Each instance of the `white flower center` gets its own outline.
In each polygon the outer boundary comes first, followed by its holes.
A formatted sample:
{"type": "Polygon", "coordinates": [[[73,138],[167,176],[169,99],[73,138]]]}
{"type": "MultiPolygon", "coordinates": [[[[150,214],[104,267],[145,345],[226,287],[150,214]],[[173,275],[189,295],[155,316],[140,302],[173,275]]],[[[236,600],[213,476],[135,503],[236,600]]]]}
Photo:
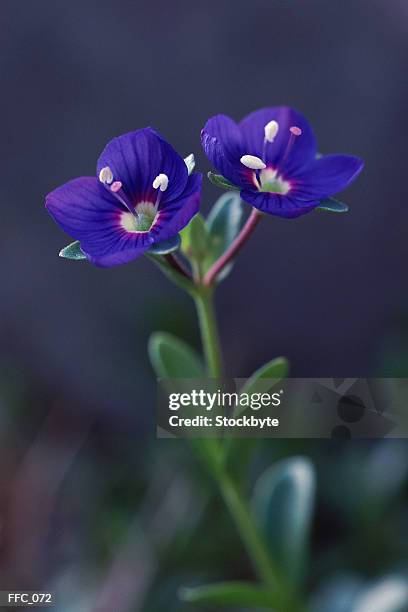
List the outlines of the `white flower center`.
{"type": "Polygon", "coordinates": [[[150,231],[157,220],[158,214],[156,207],[151,202],[140,202],[135,208],[135,215],[130,212],[122,212],[120,221],[122,228],[131,233],[142,233],[150,231]]]}
{"type": "Polygon", "coordinates": [[[291,186],[289,182],[285,180],[278,176],[278,171],[268,166],[259,173],[259,179],[255,174],[254,178],[254,182],[257,188],[262,192],[277,193],[283,195],[287,194],[290,190],[291,186]]]}

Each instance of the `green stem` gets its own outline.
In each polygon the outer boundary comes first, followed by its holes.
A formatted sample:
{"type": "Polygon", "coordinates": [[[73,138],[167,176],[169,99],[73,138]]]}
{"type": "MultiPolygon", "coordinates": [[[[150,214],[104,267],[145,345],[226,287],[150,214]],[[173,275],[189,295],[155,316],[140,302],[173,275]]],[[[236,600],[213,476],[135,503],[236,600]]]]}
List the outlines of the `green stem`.
{"type": "MultiPolygon", "coordinates": [[[[227,473],[223,464],[223,449],[218,444],[215,448],[220,460],[213,463],[212,471],[228,510],[234,521],[240,536],[258,576],[271,590],[276,598],[283,602],[286,594],[279,571],[274,565],[263,539],[254,522],[245,500],[240,493],[232,479],[227,473]]],[[[215,378],[220,378],[222,374],[222,359],[213,301],[213,290],[202,286],[198,285],[195,297],[203,345],[209,376],[215,378]]]]}
{"type": "Polygon", "coordinates": [[[247,551],[260,579],[277,595],[280,587],[281,580],[277,568],[274,567],[264,541],[255,524],[248,508],[246,502],[239,492],[235,484],[225,471],[221,471],[216,475],[222,496],[229,511],[234,520],[242,541],[247,551]]]}
{"type": "Polygon", "coordinates": [[[198,316],[204,353],[205,355],[209,376],[213,378],[221,378],[223,374],[222,359],[221,350],[215,313],[213,299],[213,291],[210,289],[205,289],[200,287],[195,294],[195,300],[198,316]]]}

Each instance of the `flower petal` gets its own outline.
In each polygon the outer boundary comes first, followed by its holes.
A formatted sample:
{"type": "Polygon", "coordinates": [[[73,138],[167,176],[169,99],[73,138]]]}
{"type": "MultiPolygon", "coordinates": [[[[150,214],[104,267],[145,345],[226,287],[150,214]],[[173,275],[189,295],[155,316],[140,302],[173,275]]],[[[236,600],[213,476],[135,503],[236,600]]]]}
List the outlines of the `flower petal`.
{"type": "Polygon", "coordinates": [[[168,187],[166,192],[169,199],[177,197],[183,192],[187,182],[188,172],[184,159],[152,128],[144,128],[118,137],[109,142],[99,158],[97,165],[98,176],[101,169],[107,166],[111,169],[115,181],[119,181],[123,184],[124,190],[133,203],[137,203],[141,201],[155,201],[156,193],[152,185],[155,178],[160,174],[166,174],[169,179],[168,187]]]}
{"type": "Polygon", "coordinates": [[[98,265],[107,266],[123,263],[137,257],[151,245],[152,239],[149,233],[132,233],[125,231],[121,224],[121,217],[124,211],[113,195],[94,177],[82,177],[73,180],[51,192],[46,199],[46,206],[50,214],[62,229],[81,243],[81,248],[89,260],[98,265]]]}
{"type": "Polygon", "coordinates": [[[319,205],[319,201],[305,201],[288,196],[274,193],[262,192],[258,192],[247,190],[243,190],[240,194],[243,200],[265,213],[286,218],[294,218],[310,212],[319,205]]]}
{"type": "Polygon", "coordinates": [[[329,155],[315,160],[305,168],[303,172],[295,176],[292,181],[293,189],[292,194],[305,199],[312,198],[317,198],[321,199],[335,194],[346,188],[359,174],[364,166],[364,162],[358,157],[343,155],[329,155]]]}
{"type": "Polygon", "coordinates": [[[242,140],[240,131],[236,123],[229,117],[225,115],[216,115],[208,120],[201,133],[201,139],[202,145],[207,156],[217,170],[226,178],[234,184],[244,186],[249,183],[247,177],[248,171],[241,165],[240,158],[245,152],[243,148],[242,140]]]}
{"type": "Polygon", "coordinates": [[[197,173],[189,176],[185,191],[179,199],[168,202],[163,202],[159,209],[159,218],[152,231],[152,235],[155,243],[166,240],[174,236],[186,226],[194,215],[198,212],[199,208],[201,195],[202,175],[197,173]]]}
{"type": "Polygon", "coordinates": [[[260,109],[246,116],[239,124],[244,146],[246,149],[245,153],[259,157],[268,165],[275,167],[281,164],[280,170],[285,173],[292,173],[301,169],[315,158],[317,150],[315,136],[306,118],[295,110],[285,106],[260,109]],[[272,120],[276,120],[279,126],[277,135],[272,143],[267,142],[264,150],[264,128],[272,120]],[[296,126],[302,130],[302,134],[297,137],[286,160],[282,163],[290,136],[289,127],[296,126]]]}

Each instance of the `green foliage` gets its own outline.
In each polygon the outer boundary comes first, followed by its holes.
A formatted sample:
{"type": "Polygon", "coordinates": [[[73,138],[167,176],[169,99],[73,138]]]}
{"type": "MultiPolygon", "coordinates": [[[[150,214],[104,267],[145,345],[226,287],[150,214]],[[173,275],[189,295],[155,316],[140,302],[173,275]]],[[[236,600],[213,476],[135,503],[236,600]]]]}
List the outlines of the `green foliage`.
{"type": "Polygon", "coordinates": [[[278,357],[273,359],[254,372],[241,390],[242,393],[269,392],[277,383],[287,377],[289,370],[289,361],[284,357],[278,357]]]}
{"type": "MultiPolygon", "coordinates": [[[[239,195],[233,192],[228,192],[220,197],[216,202],[210,212],[206,221],[209,237],[209,248],[207,256],[205,260],[205,268],[209,269],[214,262],[223,254],[238,235],[242,227],[244,219],[244,207],[239,195]]],[[[222,273],[218,278],[221,279],[226,277],[232,269],[233,263],[225,267],[222,273]]]]}
{"type": "Polygon", "coordinates": [[[249,606],[252,611],[254,607],[260,609],[273,609],[273,599],[270,592],[263,587],[248,583],[242,582],[224,582],[221,583],[181,589],[179,594],[181,599],[186,602],[191,603],[212,606],[249,606]]]}
{"type": "Polygon", "coordinates": [[[203,260],[207,253],[208,249],[209,236],[205,221],[202,215],[199,213],[193,217],[188,225],[181,232],[182,243],[181,248],[182,252],[190,259],[200,262],[203,260]]]}
{"type": "Polygon", "coordinates": [[[148,252],[157,255],[163,255],[168,254],[178,249],[181,243],[181,239],[178,234],[168,240],[167,240],[157,244],[153,244],[148,250],[148,252]]]}
{"type": "MultiPolygon", "coordinates": [[[[163,332],[156,332],[151,335],[148,344],[148,353],[154,370],[158,378],[168,379],[202,379],[206,378],[206,372],[200,357],[188,344],[169,333],[163,332]]],[[[190,440],[190,443],[201,460],[211,472],[218,471],[223,459],[220,449],[219,440],[207,438],[200,439],[196,438],[190,440]]],[[[173,380],[169,384],[169,391],[178,390],[173,380]]]]}
{"type": "Polygon", "coordinates": [[[216,186],[223,189],[240,191],[240,187],[236,186],[221,175],[217,174],[214,173],[210,171],[207,175],[210,182],[216,186]]]}
{"type": "Polygon", "coordinates": [[[316,210],[322,210],[337,213],[343,213],[348,212],[349,208],[347,204],[343,203],[340,201],[333,198],[329,198],[322,200],[316,210]]]}
{"type": "Polygon", "coordinates": [[[205,378],[205,370],[202,361],[196,352],[184,342],[171,334],[164,332],[156,332],[151,335],[148,345],[148,351],[151,362],[158,378],[205,378]]]}
{"type": "Polygon", "coordinates": [[[294,457],[277,463],[265,471],[255,484],[252,502],[254,515],[265,536],[272,555],[275,561],[282,570],[288,583],[298,586],[302,579],[306,564],[309,535],[313,511],[315,490],[315,476],[313,467],[307,458],[300,457],[294,457]]]}
{"type": "Polygon", "coordinates": [[[86,255],[82,252],[79,241],[75,241],[64,248],[60,251],[59,256],[65,258],[75,260],[82,260],[86,259],[86,255]]]}

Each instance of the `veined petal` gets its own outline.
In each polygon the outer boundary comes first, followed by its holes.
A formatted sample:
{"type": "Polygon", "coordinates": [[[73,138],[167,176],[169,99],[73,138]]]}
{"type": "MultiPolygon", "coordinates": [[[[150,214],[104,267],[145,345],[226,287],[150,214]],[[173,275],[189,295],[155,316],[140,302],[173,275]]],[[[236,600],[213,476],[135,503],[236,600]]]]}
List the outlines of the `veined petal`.
{"type": "Polygon", "coordinates": [[[240,161],[241,156],[246,153],[243,148],[242,140],[240,131],[236,123],[229,117],[225,115],[216,115],[208,120],[201,133],[201,137],[202,145],[207,156],[217,170],[225,177],[234,184],[244,186],[248,184],[247,169],[243,167],[240,161]]]}
{"type": "Polygon", "coordinates": [[[202,175],[197,173],[189,176],[186,188],[182,195],[176,200],[169,202],[163,202],[159,209],[159,218],[152,231],[152,235],[155,243],[164,241],[174,236],[186,226],[194,215],[199,211],[200,200],[201,196],[202,175]]]}
{"type": "Polygon", "coordinates": [[[335,194],[343,190],[358,176],[364,166],[364,162],[358,157],[343,155],[329,155],[315,160],[304,169],[303,172],[295,176],[291,182],[293,186],[293,194],[302,198],[317,198],[321,199],[335,194]]]}
{"type": "Polygon", "coordinates": [[[153,128],[144,128],[115,138],[107,144],[100,157],[97,164],[98,177],[102,168],[110,167],[115,181],[120,181],[129,198],[134,202],[143,200],[148,201],[154,201],[156,192],[153,188],[153,182],[158,175],[165,174],[169,180],[166,192],[169,199],[178,197],[183,191],[187,183],[188,171],[183,159],[153,128]]]}
{"type": "Polygon", "coordinates": [[[315,136],[306,118],[295,110],[285,106],[260,109],[246,116],[238,125],[241,132],[243,143],[247,153],[262,158],[265,163],[274,167],[280,166],[280,170],[285,173],[289,173],[300,170],[315,158],[317,150],[315,136]],[[272,143],[268,142],[264,145],[265,127],[272,119],[278,123],[279,129],[272,143]],[[290,136],[289,127],[297,126],[302,130],[302,134],[297,137],[284,163],[282,163],[290,136]]]}
{"type": "Polygon", "coordinates": [[[304,201],[290,196],[273,193],[263,192],[258,192],[247,190],[243,190],[240,194],[242,199],[256,208],[266,213],[286,218],[294,218],[300,216],[309,212],[319,205],[319,201],[304,201]]]}
{"type": "Polygon", "coordinates": [[[80,241],[82,250],[93,263],[109,266],[128,261],[137,257],[151,245],[152,239],[148,232],[134,233],[128,232],[122,227],[121,220],[124,210],[111,193],[94,177],[82,177],[73,180],[51,192],[46,199],[46,206],[50,214],[61,228],[71,236],[80,241]]]}
{"type": "Polygon", "coordinates": [[[95,265],[99,267],[111,267],[127,263],[143,255],[145,251],[149,248],[149,245],[138,248],[132,246],[131,248],[113,252],[108,252],[105,254],[96,256],[86,253],[87,258],[95,265]]]}

